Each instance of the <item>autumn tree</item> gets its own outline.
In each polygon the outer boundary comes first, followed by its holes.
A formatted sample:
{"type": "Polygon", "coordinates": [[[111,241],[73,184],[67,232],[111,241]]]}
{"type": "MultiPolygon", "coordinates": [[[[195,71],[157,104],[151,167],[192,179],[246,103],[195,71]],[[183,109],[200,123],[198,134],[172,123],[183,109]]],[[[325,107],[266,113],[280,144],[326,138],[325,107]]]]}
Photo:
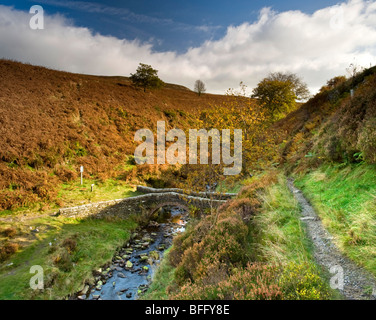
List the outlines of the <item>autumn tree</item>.
{"type": "Polygon", "coordinates": [[[200,96],[201,94],[206,92],[206,87],[203,81],[199,80],[196,80],[195,83],[194,87],[194,91],[200,96]]]}
{"type": "Polygon", "coordinates": [[[208,128],[215,128],[219,130],[224,129],[242,129],[242,173],[246,173],[250,168],[251,163],[256,166],[256,164],[260,159],[265,157],[272,143],[273,136],[270,133],[266,134],[267,124],[264,109],[247,96],[247,87],[241,82],[239,92],[232,89],[227,92],[227,99],[221,104],[214,105],[208,110],[203,112],[201,118],[204,125],[208,128]]]}
{"type": "Polygon", "coordinates": [[[293,110],[295,107],[297,100],[303,100],[309,98],[309,91],[306,84],[295,74],[289,73],[283,74],[285,73],[276,72],[278,73],[272,73],[267,77],[258,83],[257,87],[253,89],[252,97],[257,98],[259,103],[267,112],[267,114],[271,120],[276,120],[282,117],[287,113],[293,110]]]}
{"type": "Polygon", "coordinates": [[[337,76],[327,81],[326,85],[320,88],[320,92],[322,92],[330,90],[335,88],[342,84],[347,80],[345,76],[337,76]]]}
{"type": "MultiPolygon", "coordinates": [[[[184,177],[180,187],[189,191],[208,191],[209,187],[218,192],[227,192],[227,187],[240,179],[245,175],[253,170],[261,169],[270,164],[275,163],[278,156],[275,150],[275,133],[268,128],[268,123],[265,117],[265,111],[262,107],[249,97],[246,86],[241,83],[240,90],[229,89],[224,100],[220,103],[213,104],[207,109],[201,112],[200,117],[194,120],[196,128],[201,128],[209,132],[216,128],[220,133],[222,146],[220,163],[213,161],[216,150],[212,137],[204,141],[200,138],[197,145],[197,151],[200,151],[200,164],[192,164],[188,163],[181,166],[180,171],[181,177],[184,177]],[[235,156],[234,129],[242,129],[241,166],[241,175],[224,175],[224,168],[234,166],[224,163],[223,154],[223,129],[231,129],[230,137],[231,141],[230,148],[230,153],[235,156]],[[209,161],[205,164],[201,163],[201,143],[209,144],[207,149],[209,161]]],[[[218,213],[213,206],[210,211],[212,213],[218,213]]],[[[192,151],[189,150],[189,157],[192,151]]],[[[186,127],[184,130],[189,131],[186,127]]]]}
{"type": "Polygon", "coordinates": [[[154,69],[149,65],[144,64],[140,63],[135,74],[131,74],[130,78],[132,82],[135,86],[142,87],[145,93],[147,88],[158,88],[164,85],[163,81],[157,76],[158,70],[154,69]]]}

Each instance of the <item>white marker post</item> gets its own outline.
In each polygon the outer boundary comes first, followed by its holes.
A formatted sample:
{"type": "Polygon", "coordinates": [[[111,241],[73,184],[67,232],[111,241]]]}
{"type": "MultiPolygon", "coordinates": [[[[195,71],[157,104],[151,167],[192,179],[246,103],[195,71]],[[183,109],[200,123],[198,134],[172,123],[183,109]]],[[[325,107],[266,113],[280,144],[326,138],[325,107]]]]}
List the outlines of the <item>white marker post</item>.
{"type": "Polygon", "coordinates": [[[83,175],[84,167],[82,166],[80,167],[81,177],[81,185],[83,185],[83,175]]]}

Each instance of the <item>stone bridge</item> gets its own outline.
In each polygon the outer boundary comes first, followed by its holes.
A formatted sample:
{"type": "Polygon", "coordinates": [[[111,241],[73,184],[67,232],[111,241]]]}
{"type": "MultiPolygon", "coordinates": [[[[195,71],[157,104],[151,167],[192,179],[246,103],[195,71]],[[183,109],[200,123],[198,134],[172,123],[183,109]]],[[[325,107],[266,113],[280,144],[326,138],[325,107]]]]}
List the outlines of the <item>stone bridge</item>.
{"type": "Polygon", "coordinates": [[[124,218],[132,214],[145,215],[150,218],[159,208],[166,206],[176,206],[188,210],[192,206],[198,209],[201,213],[208,209],[217,207],[224,203],[237,194],[228,193],[196,192],[188,193],[181,189],[158,189],[141,186],[137,186],[137,191],[145,193],[145,194],[137,196],[121,199],[99,202],[75,207],[63,208],[59,210],[58,214],[68,217],[79,217],[81,218],[90,216],[98,218],[111,217],[109,216],[124,218]]]}

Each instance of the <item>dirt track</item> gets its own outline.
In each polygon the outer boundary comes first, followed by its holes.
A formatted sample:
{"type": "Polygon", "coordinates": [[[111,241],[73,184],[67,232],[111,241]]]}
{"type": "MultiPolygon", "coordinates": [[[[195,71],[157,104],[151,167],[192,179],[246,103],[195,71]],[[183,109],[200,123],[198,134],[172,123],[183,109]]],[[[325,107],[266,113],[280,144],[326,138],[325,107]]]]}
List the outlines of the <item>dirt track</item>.
{"type": "MultiPolygon", "coordinates": [[[[313,244],[315,258],[317,263],[322,266],[335,277],[339,277],[343,269],[343,288],[338,289],[344,297],[349,300],[376,300],[376,279],[368,272],[343,255],[337,247],[332,241],[333,237],[329,233],[324,227],[320,219],[315,212],[313,208],[309,203],[300,190],[295,187],[292,179],[288,179],[288,186],[301,207],[302,220],[306,227],[307,233],[313,244]]],[[[333,283],[338,286],[338,282],[333,279],[333,283]]]]}

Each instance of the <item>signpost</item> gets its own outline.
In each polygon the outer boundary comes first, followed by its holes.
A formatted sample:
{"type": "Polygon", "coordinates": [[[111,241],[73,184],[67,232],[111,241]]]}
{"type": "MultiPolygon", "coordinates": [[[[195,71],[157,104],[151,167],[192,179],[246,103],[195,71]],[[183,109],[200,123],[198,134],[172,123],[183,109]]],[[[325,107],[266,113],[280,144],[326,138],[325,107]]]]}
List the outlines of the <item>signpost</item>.
{"type": "Polygon", "coordinates": [[[80,167],[81,177],[81,185],[83,185],[83,175],[84,167],[82,166],[80,167]]]}

